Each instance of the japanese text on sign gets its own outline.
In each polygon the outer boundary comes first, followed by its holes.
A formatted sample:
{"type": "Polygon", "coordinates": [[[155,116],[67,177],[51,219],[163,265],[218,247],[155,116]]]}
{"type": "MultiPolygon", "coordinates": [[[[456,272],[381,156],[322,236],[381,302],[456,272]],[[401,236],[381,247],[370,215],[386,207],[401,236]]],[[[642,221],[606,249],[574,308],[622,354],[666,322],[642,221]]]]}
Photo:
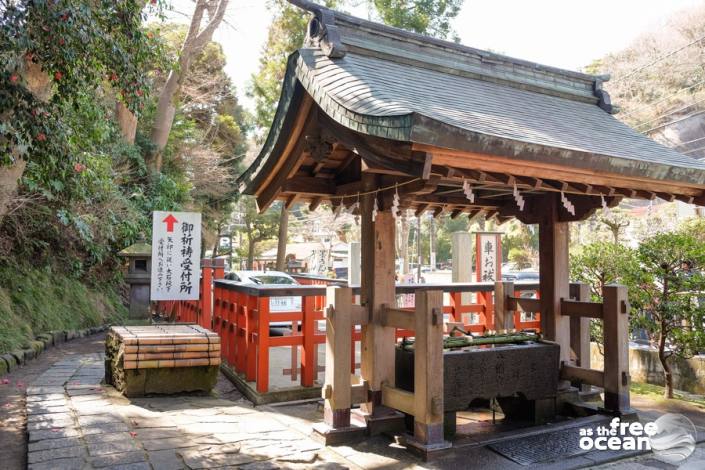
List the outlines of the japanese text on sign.
{"type": "Polygon", "coordinates": [[[490,282],[499,280],[498,276],[501,262],[499,250],[499,235],[494,233],[478,233],[476,241],[479,245],[479,263],[477,263],[477,281],[490,282]]]}
{"type": "Polygon", "coordinates": [[[201,213],[154,211],[153,216],[151,295],[151,300],[194,300],[199,298],[200,276],[200,265],[199,260],[201,248],[201,213]]]}

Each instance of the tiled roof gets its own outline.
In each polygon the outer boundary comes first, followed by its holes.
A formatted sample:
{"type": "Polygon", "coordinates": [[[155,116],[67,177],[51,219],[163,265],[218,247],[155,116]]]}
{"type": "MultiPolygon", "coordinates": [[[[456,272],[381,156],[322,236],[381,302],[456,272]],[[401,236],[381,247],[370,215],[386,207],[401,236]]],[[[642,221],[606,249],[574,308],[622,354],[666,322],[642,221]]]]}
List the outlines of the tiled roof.
{"type": "MultiPolygon", "coordinates": [[[[438,147],[531,160],[647,178],[705,184],[705,162],[688,157],[658,143],[621,122],[612,115],[615,110],[601,84],[609,78],[553,68],[407,32],[328,10],[303,1],[290,1],[315,13],[305,46],[290,57],[278,117],[280,126],[297,81],[322,109],[338,123],[363,134],[438,147]]],[[[253,168],[256,172],[278,135],[276,120],[269,141],[253,168]]]]}

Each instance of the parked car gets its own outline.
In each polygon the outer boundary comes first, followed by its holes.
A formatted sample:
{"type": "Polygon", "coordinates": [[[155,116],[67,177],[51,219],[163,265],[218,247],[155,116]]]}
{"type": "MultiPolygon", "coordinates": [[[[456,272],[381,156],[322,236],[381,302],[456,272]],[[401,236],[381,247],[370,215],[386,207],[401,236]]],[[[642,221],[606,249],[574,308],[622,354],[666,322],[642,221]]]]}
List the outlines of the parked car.
{"type": "MultiPolygon", "coordinates": [[[[297,281],[287,273],[276,271],[234,271],[226,274],[225,279],[248,284],[265,285],[300,285],[297,281]]],[[[270,297],[270,312],[278,312],[301,311],[301,297],[297,296],[285,297],[270,297]]]]}
{"type": "Polygon", "coordinates": [[[502,272],[502,280],[504,281],[519,282],[523,281],[530,282],[534,281],[535,282],[539,282],[539,272],[531,270],[523,270],[521,271],[512,271],[502,272]]]}

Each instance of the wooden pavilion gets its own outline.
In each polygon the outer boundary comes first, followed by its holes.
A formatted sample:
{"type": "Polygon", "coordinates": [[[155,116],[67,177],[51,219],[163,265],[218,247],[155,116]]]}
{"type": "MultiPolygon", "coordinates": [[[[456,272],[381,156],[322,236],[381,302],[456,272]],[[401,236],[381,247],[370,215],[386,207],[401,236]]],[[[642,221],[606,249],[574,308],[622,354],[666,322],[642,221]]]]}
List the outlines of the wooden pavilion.
{"type": "MultiPolygon", "coordinates": [[[[354,306],[346,288],[329,293],[328,335],[325,420],[331,431],[349,428],[351,403],[361,403],[368,425],[381,417],[386,405],[415,412],[415,440],[426,449],[443,444],[439,423],[443,384],[438,378],[442,332],[437,316],[440,293],[431,291],[417,297],[416,313],[407,317],[395,307],[394,220],[392,212],[397,207],[459,216],[496,218],[500,223],[513,217],[526,224],[538,224],[540,237],[540,311],[543,336],[558,344],[564,369],[605,384],[605,406],[619,413],[628,405],[626,298],[614,299],[614,321],[605,318],[605,329],[619,335],[606,348],[606,363],[616,362],[616,374],[599,376],[575,366],[577,353],[571,338],[571,319],[564,304],[569,297],[568,260],[568,222],[587,219],[596,209],[616,206],[622,197],[675,200],[705,205],[705,163],[689,158],[642,135],[613,117],[616,110],[602,84],[609,78],[553,68],[403,31],[336,12],[303,0],[289,1],[312,13],[304,46],[290,55],[275,119],[261,153],[240,179],[240,191],[255,196],[261,211],[279,198],[287,207],[306,202],[312,210],[324,202],[356,211],[361,216],[362,256],[361,306],[354,306]],[[394,327],[397,323],[417,328],[417,370],[412,398],[394,388],[394,327]],[[348,366],[335,368],[333,357],[349,351],[349,323],[363,325],[361,380],[351,386],[348,366]],[[348,323],[339,323],[342,311],[348,316],[348,323]]],[[[603,310],[589,306],[577,308],[583,317],[601,317],[603,310]]]]}

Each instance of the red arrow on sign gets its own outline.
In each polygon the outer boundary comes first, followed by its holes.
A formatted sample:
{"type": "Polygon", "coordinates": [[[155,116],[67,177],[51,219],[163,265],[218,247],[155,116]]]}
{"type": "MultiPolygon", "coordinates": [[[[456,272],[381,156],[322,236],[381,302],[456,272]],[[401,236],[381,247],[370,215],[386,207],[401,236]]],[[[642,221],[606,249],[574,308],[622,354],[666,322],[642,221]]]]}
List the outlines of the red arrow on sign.
{"type": "Polygon", "coordinates": [[[173,232],[174,224],[175,224],[179,221],[171,214],[170,214],[162,221],[166,223],[167,227],[167,232],[173,232]]]}

